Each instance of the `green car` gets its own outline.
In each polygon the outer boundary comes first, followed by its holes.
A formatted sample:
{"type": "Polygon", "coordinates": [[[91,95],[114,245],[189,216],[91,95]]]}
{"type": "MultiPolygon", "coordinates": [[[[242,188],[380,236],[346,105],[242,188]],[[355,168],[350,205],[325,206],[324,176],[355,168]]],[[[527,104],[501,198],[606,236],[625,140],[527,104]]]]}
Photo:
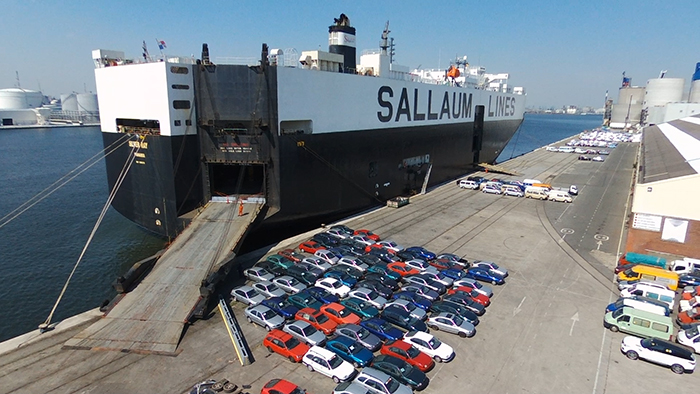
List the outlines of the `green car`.
{"type": "Polygon", "coordinates": [[[294,265],[294,261],[291,260],[285,257],[278,254],[274,254],[267,257],[266,260],[285,269],[287,269],[294,265]]]}
{"type": "Polygon", "coordinates": [[[366,303],[359,299],[350,297],[340,301],[340,305],[341,304],[362,318],[373,318],[379,316],[379,310],[375,307],[371,305],[366,303]]]}
{"type": "Polygon", "coordinates": [[[381,263],[370,267],[367,271],[370,272],[374,272],[382,274],[398,282],[399,281],[401,280],[401,276],[397,273],[393,271],[388,269],[386,263],[381,263]]]}

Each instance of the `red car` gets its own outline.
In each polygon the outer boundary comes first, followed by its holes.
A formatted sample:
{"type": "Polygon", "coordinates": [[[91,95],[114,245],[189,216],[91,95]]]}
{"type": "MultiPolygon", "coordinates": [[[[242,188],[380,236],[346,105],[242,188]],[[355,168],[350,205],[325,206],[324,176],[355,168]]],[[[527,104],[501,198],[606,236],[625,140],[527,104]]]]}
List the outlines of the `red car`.
{"type": "Polygon", "coordinates": [[[323,313],[319,311],[312,308],[307,307],[300,310],[296,313],[295,318],[297,320],[301,320],[305,321],[309,323],[315,328],[323,333],[328,336],[334,333],[337,326],[337,323],[331,320],[323,313]]]}
{"type": "Polygon", "coordinates": [[[699,322],[700,320],[700,308],[692,308],[692,309],[678,313],[677,319],[679,323],[687,324],[699,322]]]}
{"type": "Polygon", "coordinates": [[[261,394],[295,394],[302,393],[305,391],[293,383],[283,379],[272,379],[262,387],[261,394]]]}
{"type": "Polygon", "coordinates": [[[435,259],[428,261],[429,264],[439,270],[442,270],[452,268],[460,270],[462,269],[462,267],[453,263],[453,262],[445,258],[438,258],[440,259],[435,259]]]}
{"type": "Polygon", "coordinates": [[[392,271],[398,273],[402,277],[419,274],[420,272],[419,270],[414,268],[407,265],[403,262],[393,262],[387,264],[387,268],[392,271]]]}
{"type": "Polygon", "coordinates": [[[270,353],[275,352],[287,358],[291,361],[295,363],[301,362],[302,358],[310,348],[307,344],[301,342],[296,338],[287,333],[277,329],[272,329],[263,340],[263,344],[270,353]]]}
{"type": "Polygon", "coordinates": [[[700,295],[700,286],[696,286],[692,291],[683,291],[681,294],[681,299],[684,300],[689,300],[698,295],[700,295]]]}
{"type": "Polygon", "coordinates": [[[369,245],[365,247],[365,252],[368,253],[372,250],[375,249],[382,251],[389,254],[394,254],[397,252],[396,251],[389,249],[387,249],[384,245],[378,244],[374,243],[376,244],[369,245]]]}
{"type": "Polygon", "coordinates": [[[380,241],[381,239],[379,235],[373,233],[369,230],[365,229],[360,229],[354,231],[353,235],[363,235],[375,241],[380,241]]]}
{"type": "Polygon", "coordinates": [[[317,251],[323,249],[325,249],[325,247],[314,241],[311,240],[303,242],[298,246],[301,251],[313,254],[317,251]]]}
{"type": "Polygon", "coordinates": [[[321,306],[320,311],[325,314],[328,318],[338,324],[358,324],[361,320],[359,316],[352,312],[348,308],[338,303],[330,303],[321,306]]]}
{"type": "Polygon", "coordinates": [[[483,294],[478,292],[470,287],[465,286],[461,286],[456,288],[448,290],[448,295],[457,294],[461,293],[468,296],[478,303],[485,307],[490,305],[490,298],[483,294]]]}
{"type": "Polygon", "coordinates": [[[283,249],[285,250],[278,251],[277,254],[287,258],[295,262],[298,262],[302,260],[305,256],[298,252],[292,249],[283,249]]]}
{"type": "Polygon", "coordinates": [[[381,347],[380,352],[382,354],[393,356],[405,361],[408,363],[424,372],[428,372],[434,367],[435,363],[431,357],[422,352],[412,345],[399,340],[400,341],[388,341],[381,347]]]}

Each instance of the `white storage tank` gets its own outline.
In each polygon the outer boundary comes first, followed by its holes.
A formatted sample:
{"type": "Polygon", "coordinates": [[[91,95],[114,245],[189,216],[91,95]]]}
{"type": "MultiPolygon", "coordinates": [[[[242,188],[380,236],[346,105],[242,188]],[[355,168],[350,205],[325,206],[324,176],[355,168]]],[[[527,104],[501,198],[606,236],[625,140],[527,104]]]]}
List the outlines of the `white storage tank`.
{"type": "Polygon", "coordinates": [[[655,79],[651,79],[647,81],[646,93],[643,107],[648,108],[653,106],[664,105],[671,102],[679,102],[683,99],[684,78],[659,78],[655,79]]]}
{"type": "Polygon", "coordinates": [[[19,88],[0,89],[0,109],[28,109],[41,107],[43,100],[43,96],[41,92],[19,88]]]}
{"type": "Polygon", "coordinates": [[[78,107],[77,96],[74,92],[70,94],[62,94],[61,97],[61,109],[64,111],[78,111],[78,107]]]}
{"type": "Polygon", "coordinates": [[[77,107],[78,111],[82,112],[86,112],[95,113],[99,111],[98,104],[97,95],[93,93],[81,93],[77,95],[77,107]]]}
{"type": "Polygon", "coordinates": [[[692,82],[691,87],[689,99],[689,102],[694,103],[700,103],[700,79],[699,79],[692,82]]]}
{"type": "Polygon", "coordinates": [[[618,104],[642,104],[644,100],[645,92],[645,87],[623,87],[619,89],[618,104]]]}

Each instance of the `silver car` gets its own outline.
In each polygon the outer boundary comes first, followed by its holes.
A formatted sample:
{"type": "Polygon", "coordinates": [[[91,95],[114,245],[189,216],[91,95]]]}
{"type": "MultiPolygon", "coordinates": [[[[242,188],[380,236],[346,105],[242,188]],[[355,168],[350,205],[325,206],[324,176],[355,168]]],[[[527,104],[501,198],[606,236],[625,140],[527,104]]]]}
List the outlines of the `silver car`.
{"type": "Polygon", "coordinates": [[[444,293],[446,290],[445,285],[439,282],[434,281],[428,278],[429,277],[424,277],[420,275],[412,275],[404,278],[404,281],[408,284],[424,286],[439,293],[444,293]]]}
{"type": "Polygon", "coordinates": [[[428,264],[425,260],[419,259],[412,259],[407,261],[406,260],[405,264],[422,272],[429,272],[438,273],[439,271],[434,267],[428,264]]]}
{"type": "Polygon", "coordinates": [[[451,287],[455,281],[451,278],[446,276],[439,272],[438,273],[426,272],[422,272],[419,276],[427,277],[432,279],[433,280],[441,283],[447,287],[451,287]]]}
{"type": "Polygon", "coordinates": [[[411,302],[407,300],[401,299],[397,299],[385,305],[388,307],[394,305],[401,308],[408,312],[409,312],[410,316],[414,317],[419,320],[424,321],[427,319],[427,315],[426,311],[420,308],[416,307],[416,305],[411,302]]]}
{"type": "Polygon", "coordinates": [[[296,264],[304,265],[316,268],[321,270],[324,272],[331,268],[332,266],[331,264],[317,257],[306,257],[296,264]]]}
{"type": "Polygon", "coordinates": [[[374,306],[379,309],[383,309],[387,302],[387,300],[372,289],[364,288],[359,288],[350,292],[348,296],[359,299],[374,306]]]}
{"type": "Polygon", "coordinates": [[[254,282],[263,281],[270,281],[276,277],[274,275],[261,267],[255,266],[244,270],[244,275],[249,279],[254,282]]]}
{"type": "Polygon", "coordinates": [[[345,381],[347,382],[342,382],[336,386],[332,393],[333,394],[373,394],[373,391],[371,391],[366,387],[352,381],[345,381]]]}
{"type": "Polygon", "coordinates": [[[366,272],[369,267],[366,263],[362,262],[359,258],[346,256],[341,258],[340,258],[337,263],[340,264],[344,264],[355,268],[361,271],[362,272],[366,272]]]}
{"type": "Polygon", "coordinates": [[[481,261],[477,260],[472,263],[472,266],[477,267],[481,267],[490,271],[494,272],[499,275],[500,275],[504,278],[508,276],[508,270],[503,267],[499,267],[496,263],[488,261],[481,261]]]}
{"type": "Polygon", "coordinates": [[[355,324],[341,324],[336,329],[335,334],[349,338],[359,343],[364,347],[373,352],[377,350],[381,347],[382,343],[381,339],[367,330],[365,328],[355,324]]]}
{"type": "Polygon", "coordinates": [[[285,325],[282,329],[283,331],[288,333],[303,342],[311,346],[323,346],[327,340],[326,336],[315,328],[308,322],[300,320],[296,320],[285,325]]]}
{"type": "Polygon", "coordinates": [[[306,288],[307,286],[303,284],[296,279],[290,276],[285,275],[280,277],[273,279],[273,283],[274,283],[280,288],[286,292],[291,294],[295,294],[306,288]]]}
{"type": "Polygon", "coordinates": [[[470,287],[478,292],[487,296],[488,297],[493,297],[493,292],[491,287],[483,284],[475,279],[467,278],[463,278],[458,280],[453,283],[453,288],[464,286],[470,287]]]}
{"type": "Polygon", "coordinates": [[[366,367],[361,370],[359,374],[355,378],[353,382],[366,387],[373,393],[392,394],[412,394],[413,390],[409,387],[399,382],[384,372],[370,367],[366,367]]]}
{"type": "Polygon", "coordinates": [[[267,298],[271,297],[284,296],[285,294],[284,290],[283,290],[278,287],[273,283],[269,281],[262,281],[253,284],[252,287],[267,298]]]}
{"type": "Polygon", "coordinates": [[[285,319],[266,306],[262,305],[248,306],[244,311],[247,320],[251,323],[255,323],[265,328],[269,331],[273,329],[282,327],[285,323],[285,319]]]}
{"type": "Polygon", "coordinates": [[[432,329],[436,331],[441,330],[451,333],[455,333],[461,337],[471,337],[475,335],[476,331],[475,327],[470,323],[463,319],[459,316],[451,313],[443,312],[435,314],[428,319],[427,325],[432,329]]]}
{"type": "Polygon", "coordinates": [[[247,285],[243,285],[233,289],[230,294],[237,301],[244,303],[248,305],[256,305],[262,302],[266,298],[252,287],[247,285]]]}

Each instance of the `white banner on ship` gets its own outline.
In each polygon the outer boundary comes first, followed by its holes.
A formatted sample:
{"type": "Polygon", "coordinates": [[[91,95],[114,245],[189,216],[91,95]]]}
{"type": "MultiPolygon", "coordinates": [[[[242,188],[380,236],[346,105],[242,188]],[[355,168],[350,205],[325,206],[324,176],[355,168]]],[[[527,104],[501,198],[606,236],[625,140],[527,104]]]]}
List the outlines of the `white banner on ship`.
{"type": "Polygon", "coordinates": [[[331,32],[329,38],[329,45],[341,45],[351,47],[355,47],[356,37],[353,35],[342,32],[335,31],[337,32],[331,32]]]}

